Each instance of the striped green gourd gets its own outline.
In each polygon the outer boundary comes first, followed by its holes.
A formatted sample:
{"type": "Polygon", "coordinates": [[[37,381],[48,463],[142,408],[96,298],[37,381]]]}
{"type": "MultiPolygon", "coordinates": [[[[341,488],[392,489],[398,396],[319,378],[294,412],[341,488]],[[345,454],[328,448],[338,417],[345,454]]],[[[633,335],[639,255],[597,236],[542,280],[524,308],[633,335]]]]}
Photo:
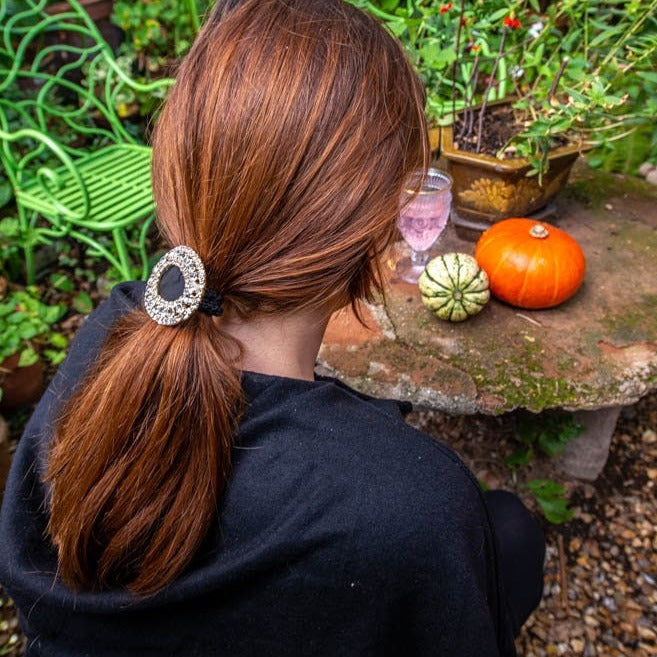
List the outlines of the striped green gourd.
{"type": "Polygon", "coordinates": [[[449,253],[437,257],[428,262],[418,281],[423,303],[440,319],[456,322],[460,322],[481,311],[490,298],[488,277],[484,270],[480,268],[474,257],[461,253],[449,253]]]}

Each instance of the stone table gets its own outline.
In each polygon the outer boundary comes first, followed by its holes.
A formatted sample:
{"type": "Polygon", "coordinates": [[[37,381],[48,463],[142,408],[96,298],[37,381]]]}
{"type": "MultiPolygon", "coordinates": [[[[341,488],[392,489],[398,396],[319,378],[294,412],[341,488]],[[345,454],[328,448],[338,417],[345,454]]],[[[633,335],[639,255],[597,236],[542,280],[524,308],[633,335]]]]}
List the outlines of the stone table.
{"type": "MultiPolygon", "coordinates": [[[[331,319],[319,356],[319,369],[336,376],[355,388],[369,394],[412,401],[416,408],[434,409],[453,414],[499,414],[519,408],[537,412],[556,407],[574,411],[587,430],[569,446],[561,464],[572,475],[594,479],[603,466],[620,407],[633,403],[657,386],[657,189],[638,179],[596,172],[579,166],[556,204],[555,216],[548,220],[568,232],[579,242],[588,260],[585,282],[574,297],[557,308],[538,311],[520,310],[492,299],[482,313],[456,325],[438,320],[422,305],[417,287],[397,280],[393,267],[405,246],[398,242],[385,260],[385,268],[389,283],[385,299],[361,308],[368,328],[361,327],[351,312],[341,311],[331,319]]],[[[458,251],[473,254],[475,244],[460,238],[449,227],[437,245],[436,253],[458,251]]]]}

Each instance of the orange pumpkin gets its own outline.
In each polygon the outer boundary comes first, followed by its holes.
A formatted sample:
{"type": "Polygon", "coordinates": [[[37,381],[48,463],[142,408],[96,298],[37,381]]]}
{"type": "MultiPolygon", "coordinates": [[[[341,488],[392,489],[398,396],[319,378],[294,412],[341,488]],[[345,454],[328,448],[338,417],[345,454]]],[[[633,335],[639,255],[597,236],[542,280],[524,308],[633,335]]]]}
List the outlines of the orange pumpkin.
{"type": "Polygon", "coordinates": [[[578,289],[583,281],[586,265],[584,254],[576,241],[565,232],[549,224],[525,218],[512,218],[496,223],[482,234],[476,246],[475,257],[479,265],[488,275],[491,293],[501,300],[518,307],[533,309],[553,307],[570,298],[578,289]]]}

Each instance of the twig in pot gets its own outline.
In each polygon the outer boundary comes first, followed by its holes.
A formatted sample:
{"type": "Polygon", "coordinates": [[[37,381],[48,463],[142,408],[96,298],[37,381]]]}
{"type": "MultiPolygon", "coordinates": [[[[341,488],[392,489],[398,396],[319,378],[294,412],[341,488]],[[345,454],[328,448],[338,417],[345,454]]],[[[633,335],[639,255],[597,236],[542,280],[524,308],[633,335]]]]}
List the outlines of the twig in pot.
{"type": "Polygon", "coordinates": [[[479,115],[478,126],[476,140],[476,148],[475,152],[479,153],[481,149],[483,126],[485,114],[487,107],[489,95],[493,85],[498,64],[503,54],[507,31],[505,27],[502,35],[498,52],[492,68],[488,84],[485,90],[479,115]]]}
{"type": "Polygon", "coordinates": [[[556,91],[559,82],[570,59],[567,55],[562,59],[560,67],[555,77],[548,93],[548,101],[551,101],[556,91]]]}
{"type": "MultiPolygon", "coordinates": [[[[452,81],[456,81],[456,75],[457,61],[459,57],[460,39],[464,20],[465,4],[465,0],[461,0],[460,4],[459,21],[457,30],[455,50],[456,50],[456,57],[452,65],[452,81]]],[[[456,93],[455,84],[452,84],[451,94],[452,100],[452,126],[455,122],[456,110],[456,93]]]]}
{"type": "Polygon", "coordinates": [[[459,141],[471,135],[474,119],[474,111],[471,106],[474,100],[475,91],[478,78],[480,53],[477,53],[474,60],[473,67],[466,89],[465,108],[462,114],[462,123],[461,130],[459,134],[459,141]]]}

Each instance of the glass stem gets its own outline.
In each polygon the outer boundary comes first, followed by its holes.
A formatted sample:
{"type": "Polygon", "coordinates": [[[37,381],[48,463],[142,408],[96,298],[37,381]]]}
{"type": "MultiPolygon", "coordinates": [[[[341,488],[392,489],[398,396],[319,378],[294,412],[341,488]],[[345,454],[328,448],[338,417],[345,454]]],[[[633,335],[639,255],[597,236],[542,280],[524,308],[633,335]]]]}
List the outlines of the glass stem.
{"type": "Polygon", "coordinates": [[[421,267],[425,267],[429,259],[429,255],[428,251],[416,251],[411,249],[410,257],[412,262],[414,266],[421,267]]]}

